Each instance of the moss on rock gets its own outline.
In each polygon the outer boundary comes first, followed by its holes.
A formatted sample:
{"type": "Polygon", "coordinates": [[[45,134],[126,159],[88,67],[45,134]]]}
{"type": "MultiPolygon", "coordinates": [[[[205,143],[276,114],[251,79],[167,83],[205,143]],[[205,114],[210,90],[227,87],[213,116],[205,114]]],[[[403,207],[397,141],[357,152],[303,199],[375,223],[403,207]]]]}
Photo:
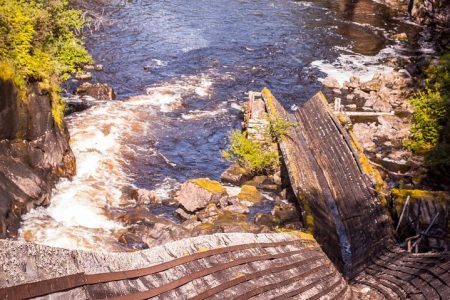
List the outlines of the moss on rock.
{"type": "Polygon", "coordinates": [[[256,187],[249,185],[243,185],[241,188],[241,190],[237,197],[239,198],[237,199],[244,201],[248,201],[256,203],[256,202],[260,202],[263,198],[262,194],[256,189],[256,187]]]}
{"type": "Polygon", "coordinates": [[[209,178],[196,178],[198,179],[194,179],[190,180],[190,182],[195,184],[200,187],[212,193],[225,194],[227,194],[226,190],[218,181],[207,179],[209,178]]]}
{"type": "Polygon", "coordinates": [[[312,234],[299,230],[293,230],[284,228],[280,228],[276,230],[278,231],[276,232],[286,232],[298,237],[303,241],[311,241],[316,242],[316,240],[312,234]]]}
{"type": "Polygon", "coordinates": [[[391,194],[394,198],[395,202],[395,205],[403,206],[408,196],[409,196],[413,199],[419,199],[427,201],[436,201],[442,204],[450,203],[450,193],[443,191],[435,191],[423,190],[413,189],[409,190],[405,189],[395,189],[397,188],[391,190],[391,194]]]}

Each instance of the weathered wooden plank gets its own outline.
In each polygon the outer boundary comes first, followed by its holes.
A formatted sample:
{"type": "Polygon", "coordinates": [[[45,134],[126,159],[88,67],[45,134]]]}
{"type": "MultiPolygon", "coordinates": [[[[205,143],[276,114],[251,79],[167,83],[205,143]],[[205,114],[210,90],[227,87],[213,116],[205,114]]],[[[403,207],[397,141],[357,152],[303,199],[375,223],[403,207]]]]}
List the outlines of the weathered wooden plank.
{"type": "MultiPolygon", "coordinates": [[[[391,226],[388,217],[376,196],[372,192],[373,188],[366,179],[366,175],[362,171],[357,154],[344,130],[328,108],[323,95],[319,93],[301,106],[295,113],[296,128],[290,128],[287,137],[280,142],[280,146],[293,189],[309,216],[310,221],[306,222],[312,229],[316,237],[327,253],[336,259],[336,249],[340,250],[337,256],[338,261],[337,265],[341,266],[346,276],[352,277],[363,268],[371,254],[383,248],[390,240],[391,226]],[[331,239],[327,238],[330,234],[335,237],[331,239]]],[[[290,115],[266,88],[262,93],[269,114],[276,117],[292,120],[290,115]]]]}

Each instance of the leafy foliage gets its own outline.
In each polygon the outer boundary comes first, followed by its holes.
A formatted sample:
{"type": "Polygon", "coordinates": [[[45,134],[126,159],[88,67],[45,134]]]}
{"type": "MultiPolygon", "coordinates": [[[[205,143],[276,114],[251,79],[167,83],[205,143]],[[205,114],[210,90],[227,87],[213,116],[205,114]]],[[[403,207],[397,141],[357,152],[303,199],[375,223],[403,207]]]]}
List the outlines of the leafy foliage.
{"type": "Polygon", "coordinates": [[[252,141],[247,138],[246,135],[239,130],[233,130],[230,135],[230,146],[229,150],[223,152],[223,157],[228,160],[237,162],[242,166],[254,174],[260,174],[269,173],[279,165],[279,160],[278,151],[271,148],[271,145],[252,141]]]}
{"type": "Polygon", "coordinates": [[[269,127],[268,125],[266,129],[266,133],[272,140],[272,142],[276,143],[280,142],[282,138],[288,134],[288,129],[297,125],[294,122],[286,121],[282,118],[278,117],[269,117],[268,119],[269,123],[269,127]]]}
{"type": "Polygon", "coordinates": [[[65,80],[74,72],[79,69],[80,64],[90,63],[91,59],[80,38],[76,36],[75,32],[80,30],[84,24],[80,11],[68,8],[68,0],[0,0],[0,78],[13,80],[20,91],[23,99],[25,99],[25,91],[28,83],[34,81],[47,81],[48,91],[52,97],[52,111],[57,123],[64,108],[57,92],[60,80],[65,80]]]}
{"type": "Polygon", "coordinates": [[[431,66],[426,70],[426,87],[425,91],[419,93],[418,97],[411,100],[415,112],[413,116],[413,125],[411,129],[411,138],[404,143],[406,147],[417,153],[427,154],[426,163],[431,166],[450,166],[450,63],[450,52],[441,56],[439,64],[431,66]]]}

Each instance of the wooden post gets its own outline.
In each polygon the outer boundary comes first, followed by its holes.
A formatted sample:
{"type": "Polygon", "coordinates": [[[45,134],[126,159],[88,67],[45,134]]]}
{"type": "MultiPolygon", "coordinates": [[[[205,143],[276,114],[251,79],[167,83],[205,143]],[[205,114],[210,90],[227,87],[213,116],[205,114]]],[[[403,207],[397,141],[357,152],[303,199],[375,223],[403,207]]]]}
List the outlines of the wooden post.
{"type": "Polygon", "coordinates": [[[341,99],[339,98],[335,98],[334,106],[334,110],[337,112],[339,112],[341,109],[341,99]]]}
{"type": "Polygon", "coordinates": [[[409,194],[408,196],[402,210],[402,212],[397,225],[395,232],[397,233],[403,218],[407,207],[409,204],[410,198],[409,194]]]}

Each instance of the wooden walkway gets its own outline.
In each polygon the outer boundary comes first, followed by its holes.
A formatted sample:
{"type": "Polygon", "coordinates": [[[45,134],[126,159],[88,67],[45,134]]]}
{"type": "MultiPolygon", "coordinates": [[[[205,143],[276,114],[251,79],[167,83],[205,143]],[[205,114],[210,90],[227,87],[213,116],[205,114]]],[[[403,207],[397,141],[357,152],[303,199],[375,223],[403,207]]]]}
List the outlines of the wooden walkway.
{"type": "MultiPolygon", "coordinates": [[[[22,276],[16,278],[11,287],[0,288],[0,299],[25,299],[39,297],[46,299],[196,299],[285,299],[292,297],[307,299],[320,299],[325,296],[329,299],[352,299],[352,292],[344,279],[314,240],[305,240],[289,234],[239,234],[218,234],[187,239],[151,249],[132,253],[108,254],[99,254],[59,249],[54,262],[49,262],[48,252],[52,253],[55,248],[16,242],[0,241],[0,246],[8,248],[8,252],[0,253],[0,259],[6,263],[3,267],[12,269],[35,266],[33,273],[34,280],[24,279],[30,271],[22,271],[22,276]],[[46,268],[56,266],[61,266],[59,272],[48,274],[46,268]],[[92,271],[101,267],[103,272],[92,271]],[[42,264],[46,260],[50,266],[42,264]],[[14,257],[18,253],[23,255],[14,257]]],[[[6,283],[0,281],[0,287],[6,283]]]]}

